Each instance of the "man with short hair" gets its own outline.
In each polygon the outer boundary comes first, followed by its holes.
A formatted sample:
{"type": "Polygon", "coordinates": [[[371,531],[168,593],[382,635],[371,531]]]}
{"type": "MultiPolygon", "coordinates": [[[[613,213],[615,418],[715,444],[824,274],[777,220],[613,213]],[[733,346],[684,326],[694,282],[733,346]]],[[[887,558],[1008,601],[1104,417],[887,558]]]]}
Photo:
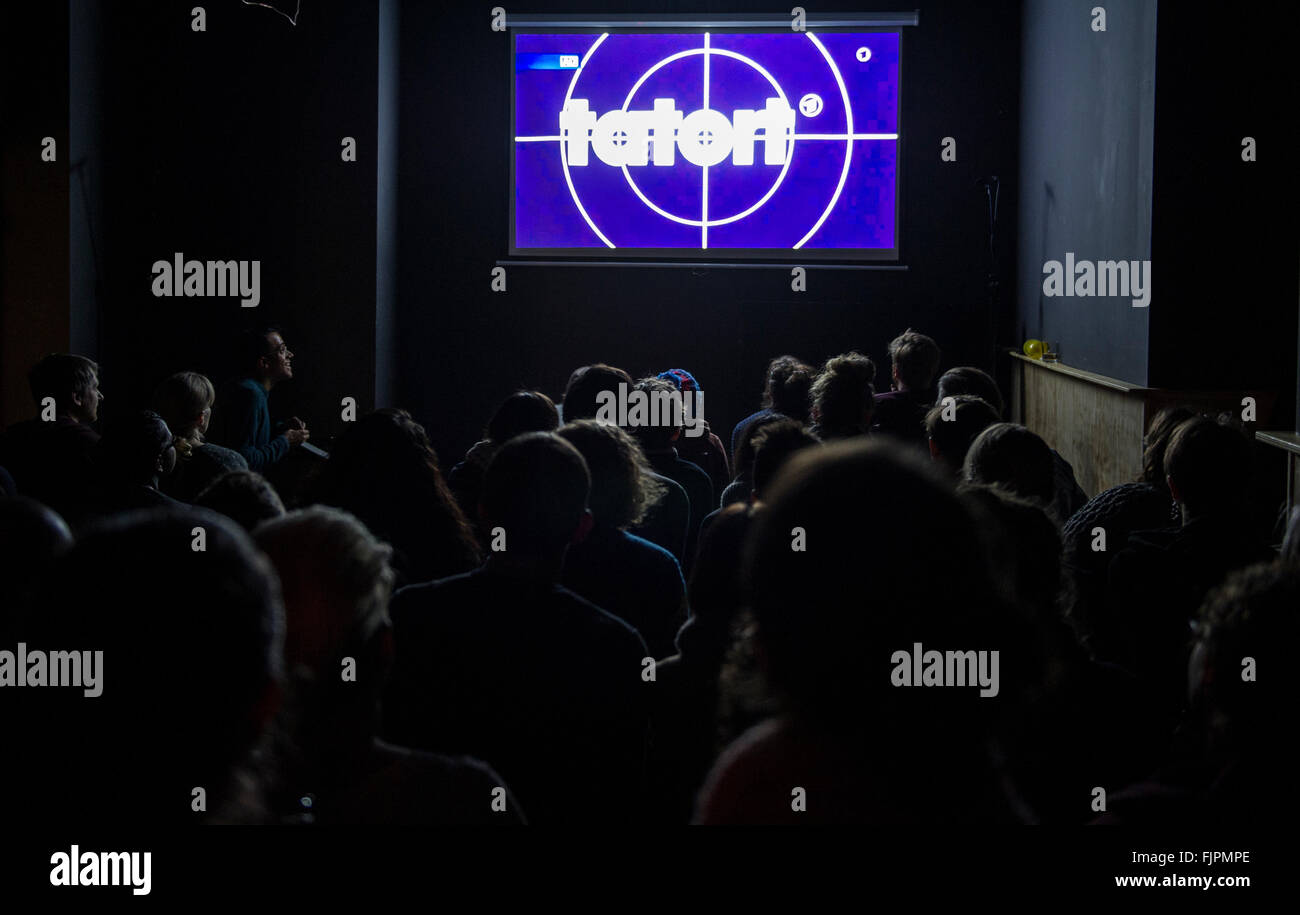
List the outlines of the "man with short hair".
{"type": "Polygon", "coordinates": [[[93,428],[103,396],[99,388],[99,368],[94,361],[79,355],[58,353],[45,356],[30,371],[28,377],[32,395],[39,412],[38,417],[15,424],[0,437],[0,464],[12,475],[19,493],[35,499],[66,516],[76,515],[82,510],[91,492],[95,449],[100,437],[93,428]]]}
{"type": "Polygon", "coordinates": [[[554,433],[537,432],[517,436],[501,446],[487,467],[480,504],[485,529],[492,532],[494,547],[483,567],[475,571],[401,589],[390,602],[397,656],[384,705],[386,739],[402,745],[480,758],[497,770],[516,793],[532,824],[630,822],[638,819],[647,710],[642,661],[650,655],[637,630],[558,584],[568,547],[588,534],[593,518],[587,507],[591,475],[578,450],[554,433]]]}
{"type": "Polygon", "coordinates": [[[932,338],[908,328],[890,343],[888,349],[891,360],[891,391],[875,394],[872,433],[886,433],[912,444],[924,444],[926,437],[924,426],[926,412],[934,402],[934,382],[942,354],[932,338]]]}
{"type": "Polygon", "coordinates": [[[221,399],[222,409],[217,413],[213,440],[240,453],[246,460],[250,470],[261,472],[284,459],[292,446],[308,441],[310,434],[304,423],[296,416],[289,419],[283,432],[273,434],[268,397],[270,390],[282,381],[293,378],[292,354],[277,328],[267,328],[245,335],[241,340],[241,371],[245,375],[229,387],[221,399]]]}

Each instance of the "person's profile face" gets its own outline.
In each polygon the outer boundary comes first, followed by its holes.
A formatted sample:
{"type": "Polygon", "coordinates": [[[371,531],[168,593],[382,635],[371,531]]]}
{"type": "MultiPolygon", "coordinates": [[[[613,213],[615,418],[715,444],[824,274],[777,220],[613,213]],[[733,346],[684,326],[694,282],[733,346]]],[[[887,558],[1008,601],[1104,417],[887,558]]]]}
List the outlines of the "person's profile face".
{"type": "Polygon", "coordinates": [[[79,395],[74,396],[74,402],[78,409],[78,417],[80,421],[87,424],[95,422],[98,417],[98,410],[103,397],[99,389],[99,379],[95,375],[88,387],[79,395]]]}
{"type": "Polygon", "coordinates": [[[280,333],[270,333],[267,338],[268,354],[263,357],[268,367],[270,377],[275,380],[287,379],[293,377],[292,366],[293,352],[288,348],[280,333]]]}

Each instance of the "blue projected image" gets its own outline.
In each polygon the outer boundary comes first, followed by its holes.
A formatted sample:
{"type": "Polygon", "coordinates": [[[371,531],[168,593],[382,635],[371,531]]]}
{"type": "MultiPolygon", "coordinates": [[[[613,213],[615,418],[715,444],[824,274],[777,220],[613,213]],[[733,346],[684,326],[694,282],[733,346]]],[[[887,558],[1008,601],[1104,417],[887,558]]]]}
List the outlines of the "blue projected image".
{"type": "Polygon", "coordinates": [[[861,259],[896,259],[899,72],[899,32],[869,32],[528,34],[514,35],[513,194],[512,253],[665,253],[689,257],[718,249],[731,256],[801,252],[861,259]]]}

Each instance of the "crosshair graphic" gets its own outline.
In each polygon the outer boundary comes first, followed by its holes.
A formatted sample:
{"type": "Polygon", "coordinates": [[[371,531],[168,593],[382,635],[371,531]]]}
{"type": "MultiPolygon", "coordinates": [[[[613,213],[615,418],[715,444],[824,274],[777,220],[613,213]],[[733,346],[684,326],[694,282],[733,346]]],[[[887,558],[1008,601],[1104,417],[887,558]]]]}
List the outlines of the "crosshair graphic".
{"type": "MultiPolygon", "coordinates": [[[[816,50],[834,82],[843,112],[844,130],[825,133],[798,133],[792,125],[778,134],[785,149],[780,172],[756,202],[734,212],[710,215],[709,182],[710,163],[717,164],[727,155],[731,145],[725,141],[715,149],[719,136],[708,124],[691,124],[689,130],[681,129],[681,114],[667,141],[693,153],[688,158],[701,169],[699,215],[674,212],[655,202],[638,185],[626,161],[617,162],[599,153],[609,164],[618,166],[628,187],[642,204],[665,220],[700,229],[699,249],[709,248],[709,228],[735,223],[757,213],[783,185],[794,159],[796,147],[803,141],[843,142],[843,158],[833,193],[802,236],[788,247],[799,250],[816,235],[839,202],[849,175],[855,142],[898,140],[898,133],[855,133],[853,107],[845,81],[833,57],[815,33],[802,33],[816,50]]],[[[720,119],[730,135],[731,124],[723,113],[711,110],[712,61],[721,57],[743,64],[762,77],[785,109],[791,109],[790,100],[777,79],[753,58],[712,44],[710,33],[702,33],[702,46],[679,51],[662,58],[645,70],[632,85],[621,106],[621,113],[627,116],[640,88],[663,67],[688,58],[700,56],[702,71],[701,109],[687,119],[720,119]]],[[[608,249],[618,247],[590,214],[574,183],[568,151],[574,132],[562,124],[559,135],[515,136],[516,143],[558,142],[564,182],[579,216],[608,249]]],[[[582,56],[565,92],[561,112],[568,112],[583,75],[610,35],[606,33],[599,35],[582,56]]],[[[806,118],[818,117],[826,108],[822,96],[809,92],[797,100],[798,111],[806,118]]],[[[614,148],[625,151],[635,138],[626,130],[618,129],[603,134],[614,148]]],[[[596,128],[582,127],[582,141],[594,141],[596,128]]],[[[649,134],[643,130],[634,141],[649,144],[649,134]]],[[[859,48],[853,56],[863,62],[865,48],[859,48]]],[[[772,134],[764,127],[761,142],[766,143],[772,134]]],[[[647,164],[644,152],[640,160],[631,162],[638,167],[647,164]]],[[[665,139],[656,126],[654,143],[665,139]]],[[[586,115],[586,100],[578,101],[586,115]]],[[[579,166],[586,165],[585,149],[579,166]]],[[[750,133],[750,144],[758,137],[750,133]]]]}

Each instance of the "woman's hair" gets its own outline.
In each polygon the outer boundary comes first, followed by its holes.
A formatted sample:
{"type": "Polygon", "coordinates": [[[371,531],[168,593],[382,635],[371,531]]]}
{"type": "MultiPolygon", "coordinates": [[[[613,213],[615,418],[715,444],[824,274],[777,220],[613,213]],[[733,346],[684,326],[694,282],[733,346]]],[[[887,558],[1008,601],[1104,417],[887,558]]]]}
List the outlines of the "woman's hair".
{"type": "Polygon", "coordinates": [[[1018,496],[1036,501],[1042,506],[1051,506],[1055,493],[1055,468],[1051,450],[1040,437],[1022,425],[1004,422],[990,425],[976,437],[968,449],[963,467],[963,479],[969,482],[999,485],[1018,496]]]}
{"type": "Polygon", "coordinates": [[[559,426],[559,416],[555,404],[547,395],[536,391],[521,391],[512,394],[503,401],[490,420],[485,430],[485,438],[499,445],[520,434],[537,431],[552,432],[559,426]]]}
{"type": "Polygon", "coordinates": [[[575,447],[586,462],[592,479],[588,505],[598,523],[622,529],[635,525],[643,519],[647,511],[663,497],[666,488],[651,475],[649,465],[639,445],[626,431],[617,426],[588,419],[565,424],[557,433],[575,447]]]}
{"type": "Polygon", "coordinates": [[[1004,402],[995,380],[987,372],[972,366],[957,366],[946,371],[939,378],[936,389],[936,402],[941,402],[945,396],[970,395],[978,397],[992,406],[1000,420],[1004,410],[1004,402]]]}
{"type": "Polygon", "coordinates": [[[1141,481],[1165,489],[1167,485],[1164,463],[1165,453],[1173,434],[1182,423],[1199,415],[1193,409],[1182,405],[1164,407],[1154,416],[1143,440],[1143,468],[1141,481]]]}
{"type": "Polygon", "coordinates": [[[816,425],[814,432],[824,439],[850,436],[867,432],[873,407],[875,366],[869,358],[857,352],[851,352],[833,357],[826,362],[811,389],[816,425]]]}
{"type": "Polygon", "coordinates": [[[200,415],[214,404],[215,391],[211,381],[204,375],[194,372],[181,372],[173,375],[163,381],[154,392],[152,402],[155,409],[175,435],[194,444],[200,444],[203,440],[198,424],[200,415]]]}
{"type": "Polygon", "coordinates": [[[306,502],[337,506],[355,515],[377,536],[394,547],[393,565],[405,583],[429,580],[471,570],[479,564],[481,556],[470,525],[446,485],[435,453],[424,429],[404,410],[383,407],[364,416],[339,438],[319,476],[309,485],[306,502]]]}

